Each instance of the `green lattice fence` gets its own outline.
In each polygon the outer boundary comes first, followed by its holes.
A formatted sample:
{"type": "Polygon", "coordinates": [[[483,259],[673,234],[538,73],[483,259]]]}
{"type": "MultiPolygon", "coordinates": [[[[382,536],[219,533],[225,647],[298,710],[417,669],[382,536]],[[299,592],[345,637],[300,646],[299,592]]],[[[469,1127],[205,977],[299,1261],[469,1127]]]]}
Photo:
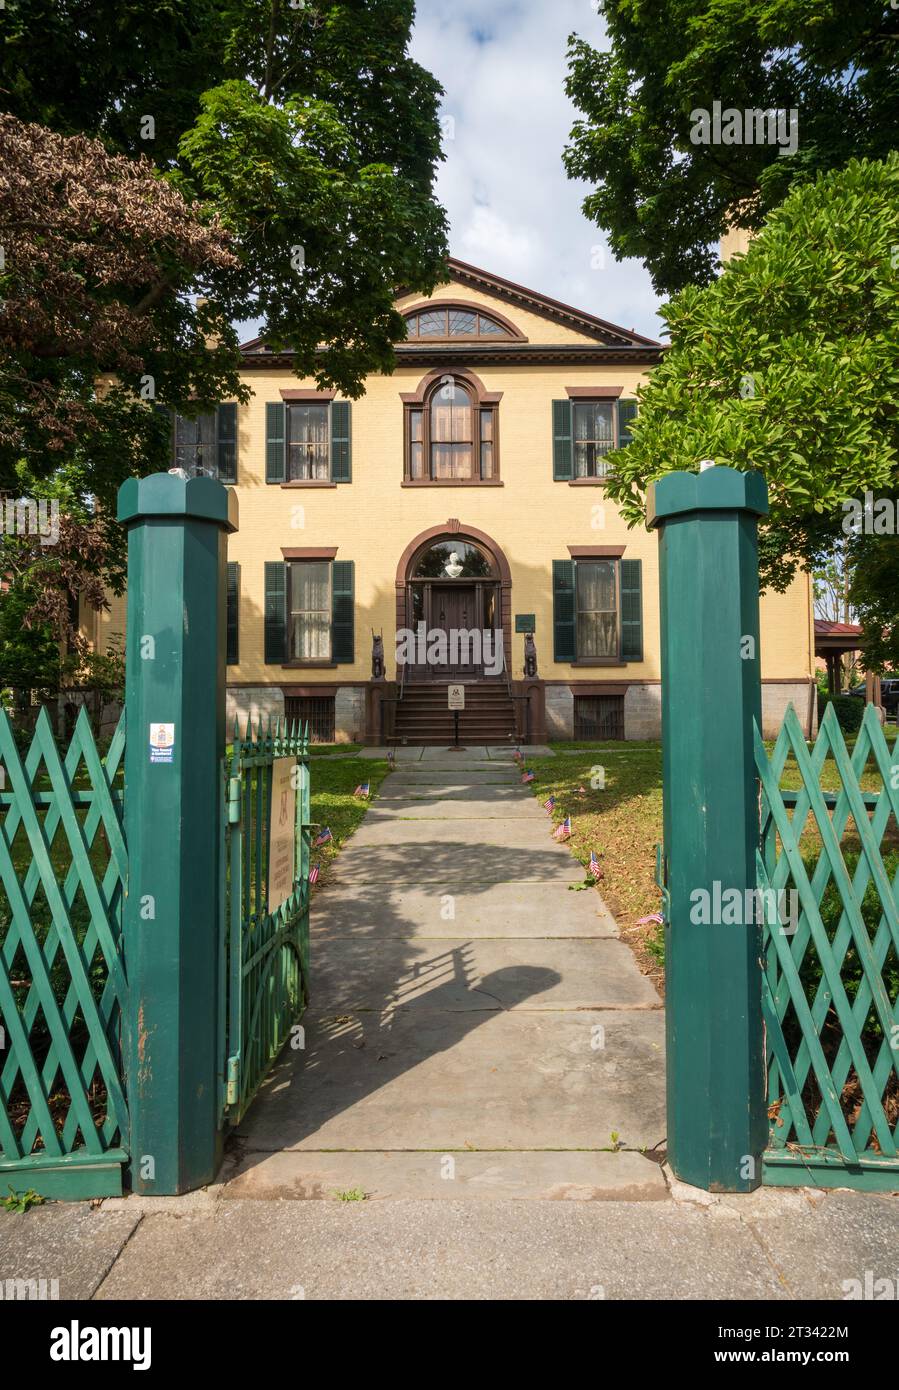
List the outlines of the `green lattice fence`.
{"type": "Polygon", "coordinates": [[[766,912],[763,1005],[767,1036],[770,1142],[764,1165],[766,1183],[899,1188],[899,911],[899,738],[888,740],[873,707],[869,707],[850,753],[833,709],[828,706],[815,745],[809,750],[796,714],[791,707],[770,756],[756,727],[756,762],[760,780],[761,849],[758,858],[758,886],[765,891],[766,912]],[[779,901],[779,921],[773,909],[781,892],[796,895],[779,901]]]}
{"type": "Polygon", "coordinates": [[[123,715],[105,758],[100,757],[86,713],[82,708],[65,757],[60,756],[46,712],[42,711],[25,757],[21,757],[8,716],[0,712],[0,967],[0,1191],[32,1188],[52,1196],[121,1192],[121,1166],[127,1159],[128,1116],[121,1075],[120,1022],[127,992],[122,949],[122,910],[128,863],[122,825],[123,790],[121,773],[125,741],[123,715]]]}

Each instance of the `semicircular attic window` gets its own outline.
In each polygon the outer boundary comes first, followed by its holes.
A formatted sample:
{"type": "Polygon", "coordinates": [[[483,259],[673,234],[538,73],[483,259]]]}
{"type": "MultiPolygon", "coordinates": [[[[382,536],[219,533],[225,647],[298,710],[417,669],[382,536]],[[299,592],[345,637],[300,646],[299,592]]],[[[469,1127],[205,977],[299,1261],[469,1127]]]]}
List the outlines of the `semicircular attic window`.
{"type": "Polygon", "coordinates": [[[474,306],[470,307],[449,305],[424,309],[406,315],[408,341],[460,340],[476,341],[482,339],[511,338],[515,336],[507,324],[474,306]]]}

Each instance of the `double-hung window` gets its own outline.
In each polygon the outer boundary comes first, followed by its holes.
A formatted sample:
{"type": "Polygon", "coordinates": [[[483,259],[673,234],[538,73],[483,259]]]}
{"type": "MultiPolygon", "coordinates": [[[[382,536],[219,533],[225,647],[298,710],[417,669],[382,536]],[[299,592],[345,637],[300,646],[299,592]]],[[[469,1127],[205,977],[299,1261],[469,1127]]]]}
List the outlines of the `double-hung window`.
{"type": "Polygon", "coordinates": [[[264,657],[266,664],[310,666],[349,664],[354,663],[354,561],[323,558],[321,550],[305,555],[287,551],[285,560],[265,562],[264,657]]]}
{"type": "Polygon", "coordinates": [[[226,403],[218,406],[215,410],[192,417],[176,413],[174,419],[173,444],[173,466],[181,468],[190,476],[208,476],[227,483],[237,482],[237,407],[235,403],[226,403]]]}
{"type": "Polygon", "coordinates": [[[554,480],[572,482],[602,482],[609,475],[610,467],[606,455],[631,443],[631,425],[636,413],[636,401],[618,398],[596,387],[596,396],[588,396],[585,388],[572,389],[569,398],[552,401],[552,451],[554,480]]]}
{"type": "Polygon", "coordinates": [[[312,403],[289,403],[286,408],[287,441],[286,446],[287,481],[328,481],[330,476],[330,442],[329,421],[330,407],[324,404],[312,403]]]}
{"type": "Polygon", "coordinates": [[[616,402],[608,400],[595,401],[574,401],[572,405],[574,448],[574,478],[592,478],[605,476],[606,466],[603,457],[615,447],[615,420],[616,402]]]}
{"type": "Polygon", "coordinates": [[[298,560],[287,563],[288,601],[287,655],[289,661],[314,662],[331,661],[331,633],[332,611],[331,584],[331,562],[324,560],[298,560]]]}
{"type": "Polygon", "coordinates": [[[617,659],[619,642],[618,623],[619,610],[617,577],[618,565],[617,560],[579,561],[575,565],[577,628],[577,651],[579,659],[617,659]]]}
{"type": "MultiPolygon", "coordinates": [[[[285,400],[268,402],[265,409],[266,429],[266,483],[285,486],[325,485],[349,483],[352,477],[351,456],[351,402],[320,397],[316,399],[285,400]]],[[[311,393],[296,392],[304,397],[311,393]]]]}
{"type": "Polygon", "coordinates": [[[615,665],[642,660],[642,567],[640,559],[624,559],[599,552],[583,554],[574,547],[572,559],[553,561],[553,633],[554,660],[558,663],[594,665],[615,665]]]}

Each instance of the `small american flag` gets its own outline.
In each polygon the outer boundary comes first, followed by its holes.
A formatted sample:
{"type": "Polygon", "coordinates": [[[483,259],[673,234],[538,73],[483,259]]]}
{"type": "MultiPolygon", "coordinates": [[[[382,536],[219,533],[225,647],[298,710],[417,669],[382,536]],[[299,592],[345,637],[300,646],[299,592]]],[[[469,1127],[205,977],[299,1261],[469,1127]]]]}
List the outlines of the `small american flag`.
{"type": "Polygon", "coordinates": [[[522,783],[530,783],[534,781],[536,774],[532,771],[525,771],[521,779],[522,783]]]}
{"type": "Polygon", "coordinates": [[[325,827],[313,841],[313,847],[320,847],[332,841],[333,837],[329,827],[325,827]]]}
{"type": "Polygon", "coordinates": [[[395,766],[395,754],[393,750],[388,750],[387,755],[387,762],[389,767],[392,768],[395,766]]]}
{"type": "Polygon", "coordinates": [[[365,782],[358,785],[354,792],[354,796],[366,798],[370,795],[370,782],[365,782]]]}
{"type": "Polygon", "coordinates": [[[643,925],[653,923],[663,926],[664,920],[662,914],[658,913],[652,913],[637,920],[636,925],[643,925]]]}
{"type": "Polygon", "coordinates": [[[568,840],[571,836],[572,830],[571,816],[566,816],[553,833],[553,838],[560,841],[568,840]]]}
{"type": "Polygon", "coordinates": [[[603,871],[600,864],[599,859],[595,851],[591,851],[588,867],[589,874],[598,882],[603,876],[603,871]]]}
{"type": "Polygon", "coordinates": [[[308,881],[311,886],[318,882],[320,875],[320,866],[317,864],[310,868],[308,877],[308,881]]]}
{"type": "Polygon", "coordinates": [[[577,790],[577,794],[579,797],[583,797],[587,795],[587,789],[582,785],[580,785],[577,790]]]}
{"type": "Polygon", "coordinates": [[[513,754],[513,760],[520,764],[523,760],[523,756],[520,750],[516,749],[513,754]]]}
{"type": "Polygon", "coordinates": [[[546,813],[551,814],[555,807],[556,801],[554,795],[550,795],[547,800],[543,804],[543,808],[548,812],[546,813]]]}

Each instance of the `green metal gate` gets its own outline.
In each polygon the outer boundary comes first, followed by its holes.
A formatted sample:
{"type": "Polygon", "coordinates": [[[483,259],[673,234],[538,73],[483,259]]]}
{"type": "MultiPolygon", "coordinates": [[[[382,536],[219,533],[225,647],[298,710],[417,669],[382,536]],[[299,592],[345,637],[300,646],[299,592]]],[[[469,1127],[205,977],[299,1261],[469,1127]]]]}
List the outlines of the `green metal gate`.
{"type": "Polygon", "coordinates": [[[242,739],[236,726],[230,756],[225,760],[227,846],[223,861],[226,884],[222,895],[227,987],[224,993],[226,1048],[224,1111],[228,1125],[238,1124],[306,1005],[308,993],[309,949],[310,780],[308,756],[309,728],[280,719],[254,729],[249,722],[242,739]],[[289,758],[294,764],[294,853],[292,890],[282,903],[270,911],[269,892],[272,799],[276,762],[289,758]]]}
{"type": "Polygon", "coordinates": [[[828,707],[811,752],[791,706],[770,757],[755,726],[756,765],[761,783],[758,882],[766,906],[763,1005],[767,1039],[770,1140],[763,1164],[764,1182],[780,1185],[803,1184],[889,1190],[899,1187],[899,910],[899,736],[891,750],[873,707],[868,706],[851,755],[832,707],[828,707]],[[823,771],[835,772],[839,790],[821,791],[823,771]],[[792,914],[789,899],[777,900],[781,892],[794,893],[792,914]]]}
{"type": "Polygon", "coordinates": [[[125,734],[123,715],[105,757],[98,752],[86,712],[82,707],[65,758],[60,756],[47,713],[42,710],[23,760],[7,713],[0,711],[0,971],[0,1193],[31,1188],[49,1196],[77,1197],[120,1194],[122,1165],[127,1162],[128,1115],[123,1084],[120,1034],[127,993],[122,944],[123,906],[128,864],[124,834],[122,774],[125,734]]]}

